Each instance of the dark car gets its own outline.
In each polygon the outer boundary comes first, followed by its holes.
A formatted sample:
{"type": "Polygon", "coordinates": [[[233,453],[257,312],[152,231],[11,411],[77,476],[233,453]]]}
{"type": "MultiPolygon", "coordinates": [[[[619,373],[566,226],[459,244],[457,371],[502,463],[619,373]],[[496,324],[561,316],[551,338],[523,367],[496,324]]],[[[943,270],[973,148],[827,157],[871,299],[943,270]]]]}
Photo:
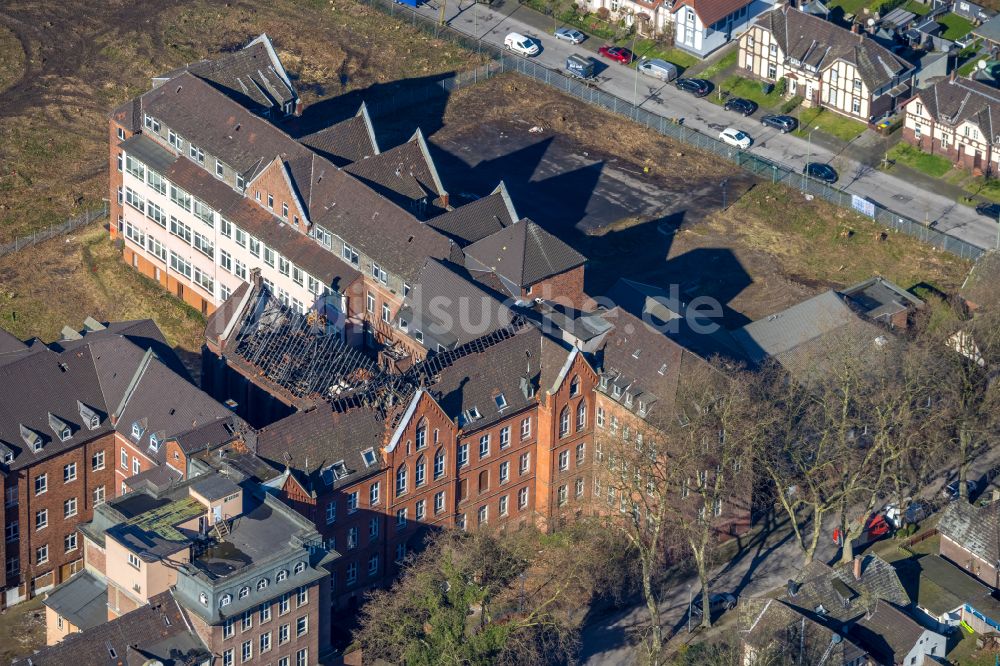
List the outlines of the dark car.
{"type": "Polygon", "coordinates": [[[994,203],[983,203],[976,206],[976,212],[981,215],[991,218],[995,221],[1000,220],[1000,204],[994,203]]]}
{"type": "Polygon", "coordinates": [[[761,118],[761,125],[768,126],[777,129],[783,133],[787,133],[796,129],[798,122],[794,117],[783,115],[766,115],[761,118]]]}
{"type": "Polygon", "coordinates": [[[614,60],[627,65],[633,61],[634,57],[633,53],[628,49],[623,47],[604,45],[599,48],[599,54],[604,57],[614,60]]]}
{"type": "Polygon", "coordinates": [[[747,99],[736,97],[728,99],[725,103],[724,108],[728,111],[733,111],[741,114],[744,116],[750,116],[757,110],[758,106],[755,102],[747,99]]]}
{"type": "MultiPolygon", "coordinates": [[[[727,610],[730,610],[736,606],[737,600],[734,595],[727,593],[715,593],[710,596],[709,601],[710,612],[714,615],[727,610]]],[[[691,607],[691,615],[695,617],[702,617],[702,597],[700,593],[692,602],[691,607]]]]}
{"type": "Polygon", "coordinates": [[[832,167],[824,163],[810,162],[803,167],[803,172],[808,176],[815,179],[831,184],[835,183],[838,179],[838,174],[832,167]]]}
{"type": "Polygon", "coordinates": [[[690,78],[681,78],[676,80],[675,84],[678,89],[688,92],[697,97],[704,97],[712,90],[712,84],[704,79],[690,78]]]}

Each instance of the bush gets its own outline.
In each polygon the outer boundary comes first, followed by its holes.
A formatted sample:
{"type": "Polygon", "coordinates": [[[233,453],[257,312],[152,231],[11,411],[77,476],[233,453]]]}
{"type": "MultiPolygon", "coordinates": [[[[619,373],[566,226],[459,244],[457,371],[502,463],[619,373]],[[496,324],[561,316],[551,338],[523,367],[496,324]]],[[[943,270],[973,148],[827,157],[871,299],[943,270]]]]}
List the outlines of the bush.
{"type": "Polygon", "coordinates": [[[803,97],[796,95],[782,104],[780,111],[784,114],[789,113],[799,106],[803,102],[803,97]]]}
{"type": "Polygon", "coordinates": [[[783,97],[787,92],[787,79],[784,77],[782,77],[778,80],[775,91],[779,97],[783,97]]]}
{"type": "Polygon", "coordinates": [[[603,7],[603,6],[597,9],[596,14],[601,20],[606,21],[610,18],[610,11],[607,7],[603,7]]]}

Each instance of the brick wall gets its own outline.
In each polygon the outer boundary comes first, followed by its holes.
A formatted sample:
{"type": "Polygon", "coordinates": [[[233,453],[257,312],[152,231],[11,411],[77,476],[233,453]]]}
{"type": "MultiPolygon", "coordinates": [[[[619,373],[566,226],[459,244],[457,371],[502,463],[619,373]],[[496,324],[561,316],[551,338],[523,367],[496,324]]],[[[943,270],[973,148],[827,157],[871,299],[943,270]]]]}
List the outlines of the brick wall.
{"type": "Polygon", "coordinates": [[[554,300],[558,302],[580,308],[587,299],[584,289],[584,266],[582,265],[568,271],[548,278],[532,285],[522,291],[522,298],[526,300],[541,298],[547,300],[554,300]]]}
{"type": "Polygon", "coordinates": [[[118,203],[117,193],[123,182],[123,176],[118,167],[118,156],[121,152],[118,146],[121,140],[119,133],[126,138],[131,137],[133,133],[126,130],[123,124],[124,118],[112,118],[109,123],[109,228],[111,237],[115,239],[118,235],[117,222],[122,215],[122,204],[118,203]]]}
{"type": "Polygon", "coordinates": [[[996,587],[998,583],[997,569],[988,563],[972,555],[969,551],[942,534],[940,544],[940,555],[950,560],[990,587],[996,587]]]}
{"type": "Polygon", "coordinates": [[[279,159],[272,162],[248,187],[248,193],[261,207],[282,218],[283,205],[288,207],[287,220],[291,227],[303,233],[308,231],[303,211],[299,210],[292,192],[289,187],[283,162],[279,159]],[[269,194],[272,199],[272,204],[269,208],[269,194]]]}

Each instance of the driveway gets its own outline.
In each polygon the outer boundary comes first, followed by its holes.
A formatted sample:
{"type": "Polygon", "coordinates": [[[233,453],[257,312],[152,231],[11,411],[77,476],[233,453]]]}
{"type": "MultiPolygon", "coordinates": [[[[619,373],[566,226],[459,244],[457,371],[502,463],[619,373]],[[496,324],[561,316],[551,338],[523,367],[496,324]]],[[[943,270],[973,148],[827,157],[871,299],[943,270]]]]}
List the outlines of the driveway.
{"type": "Polygon", "coordinates": [[[502,48],[504,37],[511,32],[519,32],[541,43],[541,53],[531,59],[550,69],[561,70],[568,56],[574,53],[594,57],[605,67],[598,73],[600,89],[637,104],[643,108],[668,118],[682,118],[685,126],[695,128],[713,137],[729,125],[743,130],[755,140],[750,152],[783,164],[798,172],[806,161],[830,162],[840,173],[840,185],[849,193],[864,197],[911,219],[928,223],[935,228],[982,248],[994,248],[1000,246],[997,223],[980,216],[971,208],[890,174],[879,171],[807,140],[764,127],[754,118],[744,118],[710,102],[679,91],[673,86],[638,74],[637,70],[597,57],[596,52],[603,42],[596,38],[589,38],[581,45],[574,46],[551,37],[552,20],[515,3],[506,3],[497,9],[470,2],[461,3],[445,0],[436,0],[418,7],[418,12],[434,22],[440,18],[441,2],[445,2],[445,17],[449,26],[502,48]]]}

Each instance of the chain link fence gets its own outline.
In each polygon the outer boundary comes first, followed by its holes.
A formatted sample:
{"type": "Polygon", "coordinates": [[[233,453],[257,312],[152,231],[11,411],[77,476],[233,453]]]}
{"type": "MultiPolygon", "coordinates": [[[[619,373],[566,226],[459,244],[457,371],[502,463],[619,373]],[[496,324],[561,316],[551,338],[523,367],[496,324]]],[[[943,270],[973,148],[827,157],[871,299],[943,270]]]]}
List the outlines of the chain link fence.
{"type": "Polygon", "coordinates": [[[11,242],[0,246],[0,257],[14,253],[55,237],[60,236],[104,218],[108,216],[108,206],[106,201],[102,208],[86,212],[81,215],[36,231],[29,235],[17,237],[11,242]]]}
{"type": "Polygon", "coordinates": [[[368,104],[373,116],[385,115],[414,104],[418,104],[505,72],[516,72],[557,89],[582,101],[628,118],[668,137],[715,154],[760,177],[775,183],[782,183],[868,217],[883,228],[884,233],[901,232],[962,258],[975,260],[984,253],[984,249],[888,209],[879,204],[810,178],[787,166],[731,147],[715,138],[671,119],[638,107],[631,102],[531,60],[508,53],[499,47],[461,32],[409,7],[390,0],[360,0],[432,36],[457,42],[469,50],[488,56],[490,61],[470,71],[454,74],[421,88],[415,88],[368,104]]]}

